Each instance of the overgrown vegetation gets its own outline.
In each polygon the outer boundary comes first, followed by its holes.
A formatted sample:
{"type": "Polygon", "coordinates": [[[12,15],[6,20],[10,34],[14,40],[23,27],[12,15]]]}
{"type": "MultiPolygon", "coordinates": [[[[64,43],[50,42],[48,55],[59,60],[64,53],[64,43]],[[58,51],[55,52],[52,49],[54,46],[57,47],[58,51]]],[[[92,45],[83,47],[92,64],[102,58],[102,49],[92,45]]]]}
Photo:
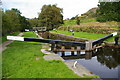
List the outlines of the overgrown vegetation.
{"type": "MultiPolygon", "coordinates": [[[[41,43],[33,42],[26,42],[16,41],[11,44],[7,46],[11,47],[9,48],[2,53],[3,55],[3,77],[6,78],[81,78],[75,74],[69,69],[68,68],[62,61],[50,60],[52,61],[47,61],[43,59],[44,54],[41,52],[40,51],[42,43],[41,45],[41,43]],[[38,60],[35,58],[39,58],[38,60]]],[[[25,37],[29,37],[36,38],[36,35],[34,33],[30,32],[26,32],[24,36],[25,37]]],[[[82,77],[84,78],[88,78],[88,76],[84,76],[86,77],[82,77]]],[[[93,78],[92,76],[91,78],[93,78]]]]}

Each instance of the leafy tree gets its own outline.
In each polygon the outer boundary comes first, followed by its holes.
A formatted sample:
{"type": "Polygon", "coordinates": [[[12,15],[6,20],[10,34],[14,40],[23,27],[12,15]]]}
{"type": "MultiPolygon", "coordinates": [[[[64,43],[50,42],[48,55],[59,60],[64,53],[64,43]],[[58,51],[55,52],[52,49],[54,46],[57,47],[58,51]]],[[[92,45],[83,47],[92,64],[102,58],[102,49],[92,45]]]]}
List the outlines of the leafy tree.
{"type": "Polygon", "coordinates": [[[38,26],[43,27],[47,27],[47,29],[51,29],[59,27],[63,22],[63,20],[62,9],[58,7],[55,5],[44,5],[41,10],[41,13],[40,13],[38,18],[39,22],[38,26]]]}
{"type": "Polygon", "coordinates": [[[32,27],[38,27],[38,19],[36,18],[32,19],[28,19],[28,21],[32,27]]]}
{"type": "Polygon", "coordinates": [[[80,25],[80,19],[77,19],[76,21],[77,25],[80,25]]]}
{"type": "Polygon", "coordinates": [[[29,20],[28,22],[24,16],[20,16],[20,21],[21,31],[24,31],[26,28],[29,29],[31,28],[31,26],[29,22],[29,20]]]}
{"type": "Polygon", "coordinates": [[[3,21],[2,26],[2,33],[4,36],[4,34],[18,31],[22,31],[27,27],[29,27],[29,24],[25,17],[21,16],[21,14],[19,10],[13,8],[13,9],[5,11],[4,13],[3,11],[2,19],[2,23],[3,21]]]}
{"type": "Polygon", "coordinates": [[[79,14],[75,15],[77,16],[71,18],[70,20],[78,20],[79,16],[78,18],[79,14]]]}
{"type": "Polygon", "coordinates": [[[120,2],[102,2],[97,6],[99,7],[97,11],[97,21],[101,22],[112,21],[120,21],[120,14],[119,16],[120,12],[120,5],[119,7],[120,3],[120,2]]]}

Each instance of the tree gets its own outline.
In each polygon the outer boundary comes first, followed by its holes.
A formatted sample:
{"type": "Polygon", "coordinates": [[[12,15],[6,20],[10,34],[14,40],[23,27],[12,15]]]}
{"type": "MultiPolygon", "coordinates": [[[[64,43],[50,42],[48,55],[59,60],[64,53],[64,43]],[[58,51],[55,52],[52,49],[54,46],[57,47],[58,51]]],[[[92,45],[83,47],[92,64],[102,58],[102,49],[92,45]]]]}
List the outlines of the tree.
{"type": "Polygon", "coordinates": [[[80,19],[77,19],[76,21],[77,25],[80,25],[80,19]]]}
{"type": "Polygon", "coordinates": [[[29,22],[32,27],[38,27],[38,19],[36,18],[32,19],[28,19],[29,22]]]}
{"type": "Polygon", "coordinates": [[[27,27],[29,27],[29,23],[24,16],[21,16],[21,14],[19,10],[13,8],[10,10],[6,10],[8,11],[3,12],[2,19],[2,23],[3,21],[2,26],[2,33],[4,36],[4,34],[18,31],[22,31],[27,27]]]}
{"type": "Polygon", "coordinates": [[[29,20],[28,22],[24,16],[20,16],[20,21],[21,31],[24,31],[26,28],[29,29],[31,28],[31,26],[29,22],[29,20]]]}
{"type": "Polygon", "coordinates": [[[40,12],[38,19],[39,21],[39,25],[37,26],[43,27],[47,27],[47,29],[53,29],[59,27],[63,22],[63,20],[62,9],[58,7],[55,5],[44,5],[41,10],[41,14],[40,12]]]}
{"type": "Polygon", "coordinates": [[[120,2],[101,2],[98,6],[99,8],[97,10],[97,21],[101,22],[112,21],[120,21],[120,14],[119,16],[120,12],[120,5],[119,7],[120,3],[120,2]]]}

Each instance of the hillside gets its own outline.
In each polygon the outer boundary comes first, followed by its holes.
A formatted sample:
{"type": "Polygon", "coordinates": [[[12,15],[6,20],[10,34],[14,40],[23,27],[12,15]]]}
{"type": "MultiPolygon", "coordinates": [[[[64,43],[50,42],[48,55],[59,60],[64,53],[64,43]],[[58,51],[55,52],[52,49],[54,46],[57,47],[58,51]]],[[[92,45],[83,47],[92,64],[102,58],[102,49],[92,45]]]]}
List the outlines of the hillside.
{"type": "Polygon", "coordinates": [[[81,17],[86,18],[95,18],[96,16],[96,11],[98,8],[99,7],[95,7],[91,9],[86,12],[87,13],[81,14],[81,17]]]}

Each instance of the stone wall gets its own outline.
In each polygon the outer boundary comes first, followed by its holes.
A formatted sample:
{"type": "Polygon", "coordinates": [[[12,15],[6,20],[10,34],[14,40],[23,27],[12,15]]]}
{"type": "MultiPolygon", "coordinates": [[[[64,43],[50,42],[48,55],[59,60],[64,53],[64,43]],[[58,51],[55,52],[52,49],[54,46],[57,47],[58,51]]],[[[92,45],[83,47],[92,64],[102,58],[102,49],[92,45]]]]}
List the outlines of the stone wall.
{"type": "Polygon", "coordinates": [[[87,39],[83,39],[75,37],[62,34],[56,33],[46,32],[42,32],[44,33],[39,33],[39,35],[46,39],[53,39],[58,40],[71,41],[82,42],[89,41],[87,39]]]}

